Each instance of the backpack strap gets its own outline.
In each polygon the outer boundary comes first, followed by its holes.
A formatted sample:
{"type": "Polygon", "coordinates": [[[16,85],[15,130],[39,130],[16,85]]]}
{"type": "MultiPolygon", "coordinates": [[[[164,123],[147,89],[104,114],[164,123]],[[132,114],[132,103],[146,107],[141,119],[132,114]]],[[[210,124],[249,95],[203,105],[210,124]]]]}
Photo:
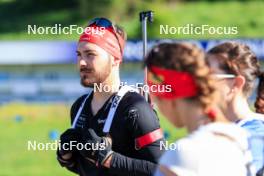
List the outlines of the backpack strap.
{"type": "MultiPolygon", "coordinates": [[[[109,133],[114,116],[117,108],[119,104],[119,103],[127,92],[137,92],[138,94],[138,90],[135,89],[129,86],[125,85],[126,86],[122,86],[115,96],[114,95],[113,101],[111,105],[110,110],[107,117],[103,130],[104,133],[109,133]]],[[[92,91],[90,91],[85,98],[82,103],[76,115],[72,124],[71,128],[75,128],[76,124],[85,104],[85,103],[89,97],[91,95],[92,91]]]]}
{"type": "Polygon", "coordinates": [[[103,132],[105,133],[109,133],[112,123],[115,113],[120,102],[124,96],[127,92],[138,92],[137,90],[129,86],[125,85],[124,87],[123,85],[113,99],[108,115],[106,121],[104,125],[103,132]]]}
{"type": "Polygon", "coordinates": [[[84,105],[89,97],[93,91],[90,91],[85,98],[82,103],[78,110],[77,114],[76,114],[73,122],[71,128],[75,128],[77,122],[82,110],[83,110],[84,105]]]}

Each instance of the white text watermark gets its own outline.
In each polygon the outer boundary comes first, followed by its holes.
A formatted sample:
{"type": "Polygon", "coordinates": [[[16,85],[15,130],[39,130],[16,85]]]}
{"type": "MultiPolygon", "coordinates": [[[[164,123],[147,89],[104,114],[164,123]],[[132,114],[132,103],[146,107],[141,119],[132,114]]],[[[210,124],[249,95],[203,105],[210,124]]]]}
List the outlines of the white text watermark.
{"type": "Polygon", "coordinates": [[[70,141],[69,143],[65,143],[61,144],[59,140],[57,140],[50,142],[40,142],[35,140],[33,141],[29,140],[28,142],[27,140],[27,150],[31,150],[35,151],[39,150],[40,151],[57,150],[57,149],[66,151],[70,151],[74,149],[81,150],[105,150],[106,146],[106,144],[104,143],[82,143],[75,141],[70,141]]]}
{"type": "MultiPolygon", "coordinates": [[[[172,88],[171,85],[153,85],[149,86],[145,84],[141,83],[131,84],[126,83],[128,82],[121,82],[121,86],[122,86],[126,85],[138,90],[141,92],[146,92],[144,93],[150,92],[155,93],[159,92],[160,93],[168,92],[172,92],[172,88]]],[[[94,84],[93,89],[96,92],[112,92],[115,88],[116,86],[107,85],[100,83],[98,84],[94,84]]]]}
{"type": "Polygon", "coordinates": [[[214,26],[207,24],[196,26],[193,24],[187,24],[183,26],[174,26],[164,25],[160,25],[160,34],[163,35],[237,35],[238,33],[238,27],[234,26],[214,26]]]}
{"type": "Polygon", "coordinates": [[[27,34],[30,35],[45,35],[50,34],[55,35],[59,35],[63,34],[68,35],[76,34],[80,35],[84,33],[88,34],[92,34],[103,35],[105,32],[105,27],[82,27],[75,24],[67,26],[63,26],[62,24],[55,24],[52,26],[46,26],[32,25],[28,25],[27,28],[27,34]]]}

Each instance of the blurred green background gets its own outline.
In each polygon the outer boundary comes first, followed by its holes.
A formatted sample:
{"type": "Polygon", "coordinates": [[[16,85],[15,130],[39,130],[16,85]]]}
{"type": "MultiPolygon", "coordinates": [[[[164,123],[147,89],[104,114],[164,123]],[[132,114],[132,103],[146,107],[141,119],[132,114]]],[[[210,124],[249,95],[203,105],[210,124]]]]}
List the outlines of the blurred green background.
{"type": "MultiPolygon", "coordinates": [[[[225,0],[221,1],[211,0],[204,1],[174,0],[146,0],[144,1],[136,0],[44,0],[0,0],[0,41],[20,40],[24,41],[29,40],[72,40],[77,41],[79,36],[77,34],[69,35],[27,35],[27,25],[51,26],[57,24],[61,24],[65,26],[76,24],[84,27],[91,18],[101,16],[109,18],[122,26],[127,31],[129,39],[140,39],[141,35],[141,30],[138,13],[143,10],[147,10],[151,9],[155,12],[154,23],[149,26],[149,39],[167,38],[182,39],[212,39],[235,38],[263,38],[264,20],[264,0],[249,0],[235,1],[225,0]],[[196,26],[207,24],[215,26],[237,26],[239,32],[236,36],[220,35],[159,35],[159,26],[161,24],[173,26],[183,26],[187,24],[193,24],[196,26]]],[[[27,140],[35,140],[41,142],[52,142],[51,133],[57,136],[69,127],[69,110],[71,105],[68,103],[37,103],[11,102],[9,103],[0,105],[0,176],[11,176],[15,175],[24,176],[39,175],[43,176],[58,175],[74,175],[59,166],[56,160],[55,151],[27,151],[27,140]]],[[[185,135],[187,132],[183,129],[177,129],[170,125],[163,116],[159,114],[162,128],[166,131],[166,137],[171,142],[185,135]]],[[[4,68],[16,70],[27,67],[22,67],[18,65],[14,67],[8,67],[1,65],[2,70],[4,68]]]]}
{"type": "Polygon", "coordinates": [[[141,33],[138,13],[143,10],[153,10],[155,14],[155,21],[149,28],[149,38],[187,38],[194,39],[241,38],[258,38],[263,37],[264,19],[264,0],[246,0],[238,1],[224,0],[220,1],[214,0],[207,0],[202,1],[198,0],[189,1],[171,0],[85,0],[69,0],[65,1],[61,0],[40,0],[36,1],[32,0],[0,0],[0,39],[11,40],[59,40],[78,40],[78,34],[68,35],[27,35],[27,25],[51,26],[55,24],[60,24],[63,26],[74,24],[84,27],[91,18],[101,16],[110,18],[123,27],[127,31],[129,39],[137,39],[141,37],[141,33]],[[159,28],[162,24],[172,26],[183,26],[187,24],[192,24],[195,26],[206,24],[214,26],[237,26],[239,31],[237,35],[182,35],[160,35],[159,28]]]}
{"type": "MultiPolygon", "coordinates": [[[[56,104],[42,103],[36,103],[32,104],[28,103],[11,103],[0,107],[0,130],[1,128],[0,137],[1,142],[0,145],[0,176],[11,176],[15,175],[24,176],[33,176],[69,175],[75,175],[60,167],[56,160],[56,151],[50,150],[28,150],[28,141],[43,143],[55,142],[51,139],[61,133],[70,126],[69,115],[70,105],[57,103],[56,104]]],[[[159,115],[162,127],[166,132],[167,139],[171,142],[178,138],[183,137],[186,133],[185,129],[175,129],[172,125],[167,122],[165,118],[159,115]]]]}

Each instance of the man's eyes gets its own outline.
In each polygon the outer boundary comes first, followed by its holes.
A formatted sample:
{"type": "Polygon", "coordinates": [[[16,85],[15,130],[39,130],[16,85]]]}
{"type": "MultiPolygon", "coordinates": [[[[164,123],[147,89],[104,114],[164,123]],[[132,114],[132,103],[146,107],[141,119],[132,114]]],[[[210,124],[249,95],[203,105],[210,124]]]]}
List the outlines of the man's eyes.
{"type": "Polygon", "coordinates": [[[88,53],[85,55],[90,56],[95,56],[97,54],[93,53],[88,53]]]}
{"type": "MultiPolygon", "coordinates": [[[[85,53],[85,56],[88,56],[86,57],[91,56],[96,56],[96,54],[94,53],[85,53]]],[[[77,53],[77,56],[81,56],[81,53],[77,53]]]]}

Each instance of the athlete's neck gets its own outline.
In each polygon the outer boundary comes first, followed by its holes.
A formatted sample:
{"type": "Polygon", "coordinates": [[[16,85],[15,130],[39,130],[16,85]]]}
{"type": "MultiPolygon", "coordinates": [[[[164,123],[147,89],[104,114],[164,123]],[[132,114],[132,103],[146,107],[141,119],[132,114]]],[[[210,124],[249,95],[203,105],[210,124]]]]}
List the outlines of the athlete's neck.
{"type": "Polygon", "coordinates": [[[204,113],[201,107],[193,105],[188,105],[190,106],[184,106],[182,110],[183,110],[182,121],[183,121],[185,126],[186,126],[188,132],[190,133],[198,129],[199,127],[208,123],[208,119],[206,115],[204,113]]]}
{"type": "Polygon", "coordinates": [[[120,85],[120,80],[118,79],[111,81],[111,83],[106,83],[108,82],[101,83],[101,89],[99,90],[94,90],[93,100],[96,101],[102,101],[106,100],[105,101],[115,93],[118,92],[120,85]]]}
{"type": "Polygon", "coordinates": [[[185,117],[186,119],[185,124],[188,131],[190,133],[198,129],[200,126],[205,125],[207,120],[205,114],[203,113],[201,109],[197,108],[191,108],[191,110],[187,111],[186,112],[185,117]]]}
{"type": "Polygon", "coordinates": [[[185,121],[185,125],[189,133],[194,131],[198,129],[201,126],[206,125],[210,123],[219,122],[224,123],[228,123],[231,122],[227,120],[220,109],[216,106],[212,106],[213,110],[217,113],[216,114],[214,121],[211,120],[205,112],[201,106],[197,105],[198,106],[192,105],[194,106],[189,105],[191,106],[186,106],[184,114],[186,115],[184,117],[185,121]]]}
{"type": "Polygon", "coordinates": [[[118,92],[120,85],[120,80],[118,72],[112,72],[109,76],[104,82],[100,83],[101,89],[94,90],[92,102],[92,109],[94,114],[98,113],[97,112],[104,104],[114,93],[118,92]]]}
{"type": "Polygon", "coordinates": [[[252,117],[263,116],[259,114],[254,112],[251,110],[248,102],[246,97],[242,96],[238,96],[234,98],[234,99],[228,107],[227,112],[227,116],[229,119],[230,120],[234,122],[248,118],[254,118],[252,117]]]}

